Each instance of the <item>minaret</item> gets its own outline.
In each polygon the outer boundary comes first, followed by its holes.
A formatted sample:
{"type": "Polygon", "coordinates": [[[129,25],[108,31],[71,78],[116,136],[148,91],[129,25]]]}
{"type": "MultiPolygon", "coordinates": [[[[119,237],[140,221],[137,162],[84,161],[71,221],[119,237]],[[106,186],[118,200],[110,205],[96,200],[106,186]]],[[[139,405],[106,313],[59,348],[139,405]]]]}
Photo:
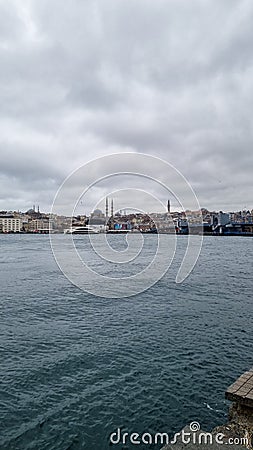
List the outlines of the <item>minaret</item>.
{"type": "Polygon", "coordinates": [[[113,199],[111,201],[111,216],[113,219],[114,212],[113,199]]]}
{"type": "Polygon", "coordinates": [[[106,222],[108,219],[108,197],[106,197],[105,206],[105,210],[106,222]]]}
{"type": "Polygon", "coordinates": [[[170,200],[168,200],[167,207],[167,211],[170,215],[170,200]]]}

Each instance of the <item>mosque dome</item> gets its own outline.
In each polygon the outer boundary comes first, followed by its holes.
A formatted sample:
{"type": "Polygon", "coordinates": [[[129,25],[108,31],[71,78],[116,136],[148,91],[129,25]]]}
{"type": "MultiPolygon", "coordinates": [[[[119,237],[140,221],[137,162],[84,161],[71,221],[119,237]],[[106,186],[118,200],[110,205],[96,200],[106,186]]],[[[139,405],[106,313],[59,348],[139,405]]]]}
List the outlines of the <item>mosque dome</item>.
{"type": "Polygon", "coordinates": [[[99,216],[103,215],[102,211],[99,209],[95,209],[93,213],[93,215],[99,216]]]}

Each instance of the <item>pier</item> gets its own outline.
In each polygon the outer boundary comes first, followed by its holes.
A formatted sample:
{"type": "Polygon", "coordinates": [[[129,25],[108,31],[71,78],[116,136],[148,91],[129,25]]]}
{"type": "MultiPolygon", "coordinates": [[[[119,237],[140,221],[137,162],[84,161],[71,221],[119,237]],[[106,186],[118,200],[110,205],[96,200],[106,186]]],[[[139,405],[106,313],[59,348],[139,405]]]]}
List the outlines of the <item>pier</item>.
{"type": "Polygon", "coordinates": [[[229,423],[232,429],[239,435],[247,437],[249,443],[248,448],[253,448],[253,368],[239,377],[226,391],[225,398],[232,402],[229,412],[229,423]]]}
{"type": "Polygon", "coordinates": [[[230,401],[238,403],[238,404],[252,408],[252,416],[253,414],[253,368],[246,372],[237,379],[226,391],[225,396],[230,401]]]}
{"type": "Polygon", "coordinates": [[[225,398],[232,402],[229,411],[228,423],[218,426],[208,434],[209,442],[206,446],[199,442],[198,437],[201,434],[206,432],[199,430],[196,434],[197,437],[195,437],[196,443],[193,443],[193,433],[188,426],[183,430],[186,432],[191,433],[191,442],[187,444],[180,442],[174,445],[170,444],[162,448],[162,450],[183,450],[187,445],[189,450],[206,449],[222,449],[227,445],[231,449],[253,449],[253,368],[244,373],[231,385],[227,389],[225,393],[225,398]],[[223,440],[223,444],[217,443],[215,436],[220,436],[221,434],[224,436],[223,440]],[[209,438],[213,435],[213,439],[209,438]]]}

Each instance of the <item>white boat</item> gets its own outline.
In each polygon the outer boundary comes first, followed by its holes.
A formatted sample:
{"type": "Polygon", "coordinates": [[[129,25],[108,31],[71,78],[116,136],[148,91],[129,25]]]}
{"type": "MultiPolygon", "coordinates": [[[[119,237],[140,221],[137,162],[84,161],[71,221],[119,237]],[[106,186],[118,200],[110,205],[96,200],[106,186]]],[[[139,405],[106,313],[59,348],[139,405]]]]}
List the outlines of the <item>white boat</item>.
{"type": "Polygon", "coordinates": [[[87,226],[77,226],[71,227],[67,229],[64,230],[64,234],[96,234],[100,232],[91,226],[89,225],[85,225],[87,226]]]}

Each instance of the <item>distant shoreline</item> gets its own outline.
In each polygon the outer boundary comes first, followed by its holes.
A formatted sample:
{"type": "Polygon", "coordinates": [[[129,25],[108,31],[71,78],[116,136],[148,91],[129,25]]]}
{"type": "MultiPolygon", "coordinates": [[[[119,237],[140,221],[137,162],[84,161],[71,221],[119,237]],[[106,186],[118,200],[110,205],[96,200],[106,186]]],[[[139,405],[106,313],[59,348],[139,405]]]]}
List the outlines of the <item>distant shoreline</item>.
{"type": "MultiPolygon", "coordinates": [[[[139,232],[123,231],[114,231],[110,230],[112,231],[106,232],[97,233],[97,235],[127,235],[125,234],[134,235],[138,234],[147,235],[163,235],[176,236],[185,237],[189,236],[218,237],[253,237],[253,233],[231,233],[225,234],[203,233],[182,233],[162,232],[164,231],[158,232],[139,232]]],[[[30,235],[28,236],[35,235],[66,235],[66,233],[62,232],[56,232],[52,233],[48,232],[1,232],[0,236],[5,235],[30,235]]],[[[75,236],[90,236],[90,235],[94,236],[94,233],[75,233],[67,235],[75,236]]]]}

